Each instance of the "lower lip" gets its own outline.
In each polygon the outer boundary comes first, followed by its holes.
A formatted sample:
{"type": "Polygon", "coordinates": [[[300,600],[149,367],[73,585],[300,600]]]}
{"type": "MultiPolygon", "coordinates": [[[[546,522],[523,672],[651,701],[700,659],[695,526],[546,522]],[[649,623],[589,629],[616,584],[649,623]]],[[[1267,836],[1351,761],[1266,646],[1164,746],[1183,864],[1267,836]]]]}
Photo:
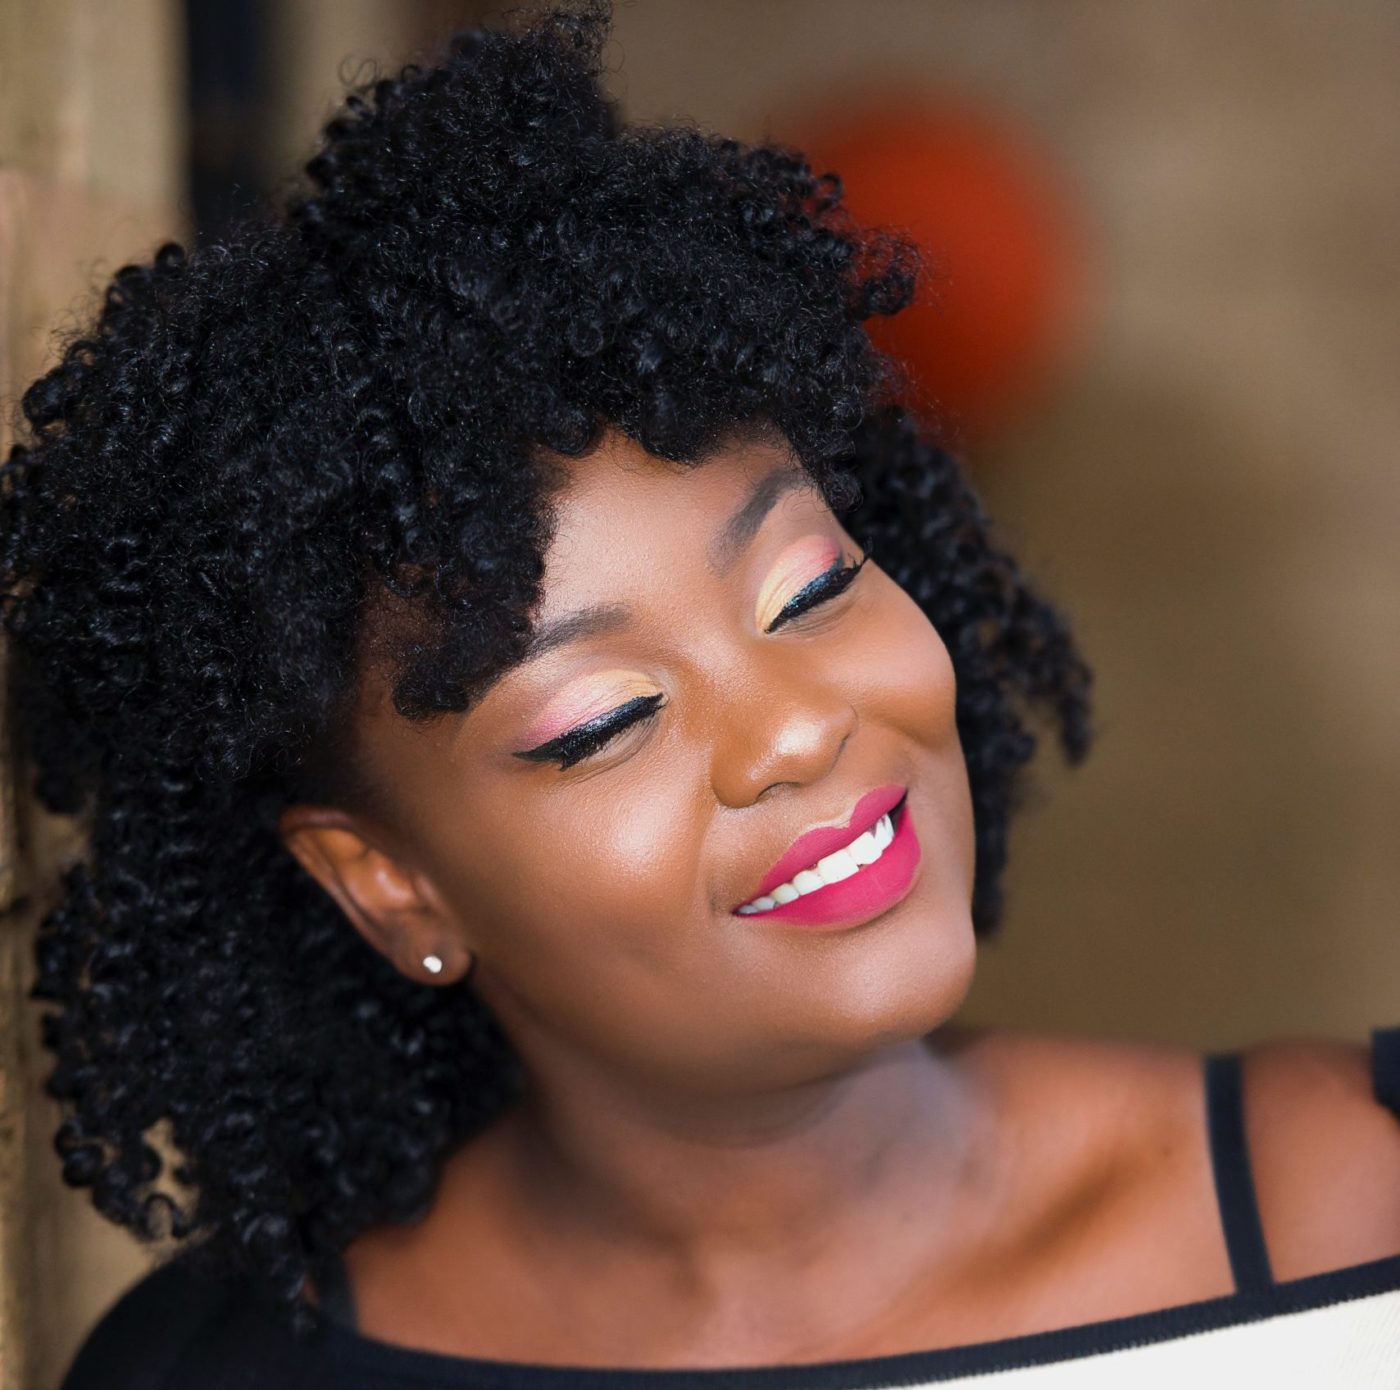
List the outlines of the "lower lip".
{"type": "Polygon", "coordinates": [[[845,880],[825,886],[766,912],[743,916],[742,921],[757,923],[775,921],[790,925],[829,928],[858,926],[885,912],[905,897],[912,885],[922,856],[907,800],[893,839],[879,859],[845,880]]]}

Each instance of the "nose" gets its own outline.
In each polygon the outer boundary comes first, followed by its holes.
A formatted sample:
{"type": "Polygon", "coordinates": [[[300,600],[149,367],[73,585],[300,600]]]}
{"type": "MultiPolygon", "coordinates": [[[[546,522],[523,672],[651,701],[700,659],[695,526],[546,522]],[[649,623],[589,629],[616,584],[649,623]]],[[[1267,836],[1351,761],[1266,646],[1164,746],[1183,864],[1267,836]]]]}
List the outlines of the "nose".
{"type": "Polygon", "coordinates": [[[751,805],[776,788],[810,786],[830,774],[859,723],[858,711],[841,692],[812,673],[793,673],[790,659],[781,675],[750,670],[742,690],[726,692],[719,702],[712,767],[712,783],[719,803],[736,808],[751,805]]]}

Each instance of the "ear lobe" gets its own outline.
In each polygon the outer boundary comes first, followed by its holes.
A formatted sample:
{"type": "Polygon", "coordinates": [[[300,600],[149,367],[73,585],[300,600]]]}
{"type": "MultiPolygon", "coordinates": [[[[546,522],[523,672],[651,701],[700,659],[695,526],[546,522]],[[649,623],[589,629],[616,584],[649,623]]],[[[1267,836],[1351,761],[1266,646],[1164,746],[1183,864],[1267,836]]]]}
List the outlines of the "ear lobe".
{"type": "Polygon", "coordinates": [[[346,917],[373,947],[402,968],[401,957],[418,961],[411,937],[438,937],[437,913],[414,877],[389,855],[369,842],[345,813],[326,808],[297,806],[284,809],[277,826],[284,844],[309,875],[332,897],[346,917]]]}

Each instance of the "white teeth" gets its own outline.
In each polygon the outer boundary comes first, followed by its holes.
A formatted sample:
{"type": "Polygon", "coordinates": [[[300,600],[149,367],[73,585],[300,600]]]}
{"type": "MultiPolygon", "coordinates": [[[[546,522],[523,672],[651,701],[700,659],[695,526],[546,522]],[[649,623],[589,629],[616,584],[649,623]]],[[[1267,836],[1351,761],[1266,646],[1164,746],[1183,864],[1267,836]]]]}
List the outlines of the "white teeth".
{"type": "Polygon", "coordinates": [[[857,865],[863,866],[874,862],[880,857],[881,847],[871,831],[866,831],[848,846],[848,853],[857,865]]]}
{"type": "Polygon", "coordinates": [[[878,821],[873,829],[873,833],[877,846],[881,852],[891,843],[894,837],[894,832],[891,815],[887,814],[878,821]]]}
{"type": "MultiPolygon", "coordinates": [[[[778,905],[780,900],[776,895],[766,895],[758,897],[748,904],[741,906],[737,911],[745,915],[751,915],[755,913],[767,911],[778,905]]],[[[793,896],[797,896],[794,891],[793,896]]]]}
{"type": "Polygon", "coordinates": [[[747,915],[769,911],[825,886],[845,880],[879,859],[892,841],[895,833],[891,816],[888,812],[846,847],[823,858],[810,868],[800,871],[791,882],[782,884],[737,909],[738,914],[747,915]]]}
{"type": "Polygon", "coordinates": [[[858,873],[859,865],[847,850],[842,849],[819,860],[815,867],[815,871],[827,884],[839,882],[858,873]]]}

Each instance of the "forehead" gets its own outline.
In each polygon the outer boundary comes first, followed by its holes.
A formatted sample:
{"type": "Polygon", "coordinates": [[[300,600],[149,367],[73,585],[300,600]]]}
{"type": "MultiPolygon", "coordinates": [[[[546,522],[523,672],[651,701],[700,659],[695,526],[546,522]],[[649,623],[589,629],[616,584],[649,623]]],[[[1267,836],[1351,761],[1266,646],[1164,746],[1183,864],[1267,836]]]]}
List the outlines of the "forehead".
{"type": "Polygon", "coordinates": [[[584,572],[681,562],[682,553],[704,552],[711,562],[722,562],[725,542],[732,544],[746,539],[746,521],[758,521],[781,494],[795,490],[809,495],[812,505],[822,506],[819,491],[787,441],[775,430],[757,427],[730,436],[696,462],[684,463],[659,458],[623,434],[608,431],[596,449],[580,459],[559,459],[551,502],[553,513],[552,539],[545,558],[545,593],[571,586],[584,572]]]}

